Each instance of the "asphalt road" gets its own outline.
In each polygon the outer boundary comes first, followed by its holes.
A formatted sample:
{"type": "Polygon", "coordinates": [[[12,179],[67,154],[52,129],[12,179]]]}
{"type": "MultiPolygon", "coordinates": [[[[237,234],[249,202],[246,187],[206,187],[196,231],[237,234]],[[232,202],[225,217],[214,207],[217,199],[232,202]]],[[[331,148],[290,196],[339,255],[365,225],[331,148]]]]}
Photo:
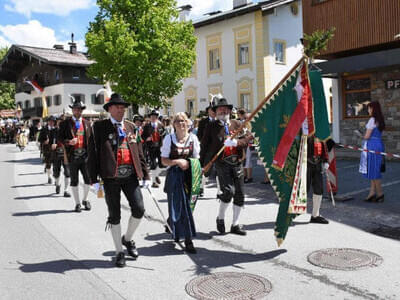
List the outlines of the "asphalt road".
{"type": "MultiPolygon", "coordinates": [[[[400,190],[396,180],[400,180],[399,164],[390,165],[384,179],[386,200],[383,204],[363,203],[362,198],[368,193],[363,190],[369,183],[361,178],[354,169],[358,162],[352,161],[339,162],[339,194],[352,193],[355,199],[344,203],[338,203],[335,209],[327,199],[323,204],[322,213],[331,220],[329,225],[308,224],[310,215],[299,216],[289,231],[286,242],[278,249],[274,239],[273,228],[278,206],[271,187],[259,184],[262,176],[262,170],[255,168],[256,183],[246,185],[246,207],[242,214],[241,220],[248,232],[248,236],[218,235],[215,228],[215,219],[218,207],[215,185],[208,186],[194,213],[198,235],[194,242],[198,250],[197,255],[188,255],[164,233],[157,210],[147,191],[143,191],[148,218],[142,221],[135,238],[140,255],[138,260],[128,260],[126,269],[115,268],[112,259],[114,249],[109,231],[104,233],[107,213],[104,199],[97,199],[93,192],[89,194],[93,207],[91,212],[73,213],[74,201],[54,194],[54,185],[48,185],[36,146],[32,144],[22,153],[13,145],[0,145],[0,189],[2,193],[0,215],[0,299],[192,299],[185,291],[185,285],[191,280],[200,276],[217,272],[245,272],[265,277],[273,284],[268,299],[400,299],[400,241],[373,233],[375,229],[385,226],[395,231],[400,224],[398,197],[400,190]],[[383,259],[381,266],[355,271],[339,271],[321,268],[308,263],[307,255],[316,250],[333,247],[362,249],[378,253],[383,259]]],[[[167,212],[166,196],[161,188],[153,190],[164,212],[167,212]]],[[[129,215],[125,200],[122,225],[124,229],[129,215]]],[[[229,228],[232,213],[230,208],[226,220],[229,228]]]]}

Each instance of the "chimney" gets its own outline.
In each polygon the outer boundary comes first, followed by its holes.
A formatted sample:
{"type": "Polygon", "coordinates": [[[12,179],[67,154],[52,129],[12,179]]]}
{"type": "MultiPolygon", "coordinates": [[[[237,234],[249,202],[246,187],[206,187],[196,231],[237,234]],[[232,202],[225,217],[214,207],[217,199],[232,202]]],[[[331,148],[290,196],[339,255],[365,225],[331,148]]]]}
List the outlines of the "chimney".
{"type": "Polygon", "coordinates": [[[64,45],[60,44],[55,44],[53,47],[54,49],[59,50],[64,50],[64,45]]]}
{"type": "Polygon", "coordinates": [[[72,54],[76,54],[77,52],[77,45],[78,44],[74,43],[74,35],[72,32],[71,37],[71,41],[72,42],[68,43],[70,47],[70,53],[72,54]]]}
{"type": "Polygon", "coordinates": [[[186,5],[178,7],[179,13],[179,21],[186,21],[192,8],[192,6],[190,5],[186,5]]]}
{"type": "Polygon", "coordinates": [[[233,0],[233,9],[234,9],[240,8],[246,6],[251,3],[251,0],[233,0]]]}

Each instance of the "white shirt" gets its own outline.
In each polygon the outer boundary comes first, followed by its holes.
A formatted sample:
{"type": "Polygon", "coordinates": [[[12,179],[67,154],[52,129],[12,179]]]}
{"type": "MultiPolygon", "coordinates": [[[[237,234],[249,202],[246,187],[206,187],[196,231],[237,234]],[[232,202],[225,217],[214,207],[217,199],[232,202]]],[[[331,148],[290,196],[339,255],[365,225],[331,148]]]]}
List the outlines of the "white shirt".
{"type": "Polygon", "coordinates": [[[193,142],[193,158],[195,158],[199,159],[200,157],[200,144],[196,135],[190,133],[186,143],[178,143],[176,137],[175,133],[171,133],[173,134],[169,134],[164,138],[163,143],[161,149],[161,157],[168,158],[169,158],[170,153],[171,149],[171,139],[172,137],[172,141],[176,146],[180,147],[184,147],[189,145],[192,140],[193,142]]]}
{"type": "Polygon", "coordinates": [[[366,129],[373,129],[377,127],[375,122],[375,118],[373,117],[371,117],[366,125],[366,129]]]}
{"type": "Polygon", "coordinates": [[[120,124],[121,124],[121,128],[124,129],[125,129],[124,122],[124,118],[120,121],[122,122],[119,122],[112,117],[110,115],[110,121],[111,121],[113,125],[120,124]]]}
{"type": "Polygon", "coordinates": [[[77,121],[82,122],[82,118],[76,119],[73,115],[72,118],[75,122],[77,121]]]}

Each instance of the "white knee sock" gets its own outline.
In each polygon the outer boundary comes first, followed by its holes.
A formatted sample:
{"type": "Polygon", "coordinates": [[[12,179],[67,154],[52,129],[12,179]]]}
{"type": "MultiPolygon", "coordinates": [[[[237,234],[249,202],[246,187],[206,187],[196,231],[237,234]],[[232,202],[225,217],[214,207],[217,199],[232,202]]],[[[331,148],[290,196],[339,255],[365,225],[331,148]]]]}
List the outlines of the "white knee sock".
{"type": "Polygon", "coordinates": [[[51,178],[51,169],[49,168],[47,169],[46,167],[46,172],[48,176],[48,178],[51,178]]]}
{"type": "Polygon", "coordinates": [[[118,252],[123,252],[121,237],[121,225],[119,224],[116,225],[112,224],[111,227],[111,232],[114,244],[116,250],[116,254],[120,253],[118,252]]]}
{"type": "Polygon", "coordinates": [[[69,177],[64,177],[64,183],[65,189],[63,190],[67,191],[68,187],[69,187],[70,179],[69,177]]]}
{"type": "Polygon", "coordinates": [[[83,201],[87,201],[88,199],[88,195],[90,187],[90,185],[86,184],[84,184],[84,190],[83,199],[82,197],[83,201]]]}
{"type": "Polygon", "coordinates": [[[218,214],[218,219],[223,219],[225,218],[225,214],[227,209],[229,205],[229,203],[226,203],[222,201],[220,201],[219,213],[218,214]]]}
{"type": "Polygon", "coordinates": [[[135,218],[132,215],[129,219],[128,223],[127,230],[124,237],[125,239],[125,241],[129,241],[132,239],[133,235],[138,227],[141,221],[141,219],[135,218]]]}
{"type": "Polygon", "coordinates": [[[60,184],[60,177],[56,178],[55,179],[55,183],[58,187],[60,184]]]}
{"type": "Polygon", "coordinates": [[[158,178],[160,171],[161,170],[157,167],[155,170],[151,170],[151,176],[152,182],[155,182],[157,176],[158,178]]]}
{"type": "Polygon", "coordinates": [[[233,207],[233,217],[232,226],[235,226],[239,224],[239,217],[242,209],[243,208],[234,204],[233,207]]]}
{"type": "Polygon", "coordinates": [[[313,194],[313,202],[312,217],[316,217],[320,215],[320,210],[322,199],[322,195],[319,195],[313,194]]]}
{"type": "Polygon", "coordinates": [[[79,191],[78,186],[71,186],[71,189],[73,196],[74,199],[76,204],[80,204],[79,193],[79,191]]]}

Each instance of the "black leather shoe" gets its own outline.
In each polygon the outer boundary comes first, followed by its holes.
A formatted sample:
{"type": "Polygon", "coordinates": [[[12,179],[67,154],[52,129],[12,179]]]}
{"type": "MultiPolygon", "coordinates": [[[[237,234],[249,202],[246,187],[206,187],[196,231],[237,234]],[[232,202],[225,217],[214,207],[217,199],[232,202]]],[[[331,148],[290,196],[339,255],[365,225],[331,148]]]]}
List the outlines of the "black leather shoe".
{"type": "Polygon", "coordinates": [[[376,196],[374,195],[371,196],[364,199],[365,202],[375,202],[376,198],[376,196]]]}
{"type": "Polygon", "coordinates": [[[85,208],[85,210],[90,211],[91,209],[91,205],[89,201],[83,201],[82,203],[85,208]]]}
{"type": "Polygon", "coordinates": [[[222,234],[224,234],[226,232],[225,229],[224,219],[218,219],[217,217],[216,221],[217,227],[218,232],[222,234]]]}
{"type": "Polygon", "coordinates": [[[116,257],[115,266],[116,264],[116,266],[121,268],[126,266],[126,261],[124,252],[119,252],[116,257]]]}
{"type": "Polygon", "coordinates": [[[78,203],[75,207],[75,212],[76,212],[80,213],[81,211],[81,205],[79,204],[78,203]]]}
{"type": "Polygon", "coordinates": [[[192,241],[193,240],[185,240],[185,251],[192,254],[196,254],[197,252],[197,250],[196,250],[192,241]]]}
{"type": "Polygon", "coordinates": [[[48,184],[52,184],[52,179],[50,178],[48,178],[48,184]]]}
{"type": "Polygon", "coordinates": [[[159,176],[155,177],[155,181],[157,184],[161,184],[161,181],[159,177],[157,177],[159,176]]]}
{"type": "Polygon", "coordinates": [[[311,217],[310,222],[310,223],[325,224],[329,224],[329,221],[323,217],[322,216],[318,216],[316,217],[311,217]]]}
{"type": "Polygon", "coordinates": [[[135,242],[133,241],[125,241],[125,239],[123,235],[122,238],[122,243],[127,249],[128,254],[132,257],[136,259],[139,255],[135,245],[135,242]]]}
{"type": "Polygon", "coordinates": [[[64,197],[68,197],[67,198],[71,197],[71,196],[66,190],[64,193],[64,197]]]}
{"type": "Polygon", "coordinates": [[[56,185],[56,194],[60,194],[60,190],[61,186],[60,185],[56,185]]]}
{"type": "Polygon", "coordinates": [[[382,196],[376,197],[375,202],[379,202],[380,203],[384,202],[384,194],[380,195],[382,196]]]}
{"type": "Polygon", "coordinates": [[[153,182],[151,187],[154,188],[158,188],[159,186],[160,185],[155,182],[153,182]]]}
{"type": "Polygon", "coordinates": [[[235,226],[231,226],[231,230],[230,232],[234,234],[241,235],[246,235],[247,233],[242,227],[241,225],[237,225],[235,226]]]}

